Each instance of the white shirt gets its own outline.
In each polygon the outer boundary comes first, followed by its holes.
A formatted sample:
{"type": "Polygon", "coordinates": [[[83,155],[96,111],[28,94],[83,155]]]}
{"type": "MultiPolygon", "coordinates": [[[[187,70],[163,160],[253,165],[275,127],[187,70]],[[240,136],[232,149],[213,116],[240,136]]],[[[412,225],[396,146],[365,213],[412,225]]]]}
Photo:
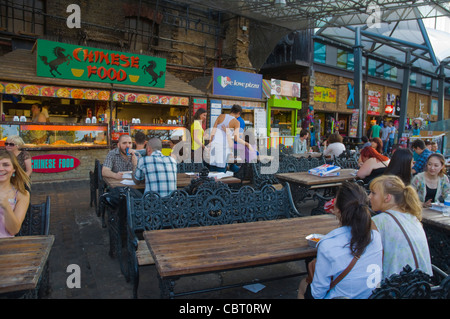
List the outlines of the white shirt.
{"type": "Polygon", "coordinates": [[[329,144],[322,154],[325,156],[331,156],[332,158],[335,157],[339,156],[340,154],[346,150],[345,145],[342,143],[337,142],[329,144]]]}
{"type": "Polygon", "coordinates": [[[327,234],[318,244],[317,259],[313,280],[311,284],[311,294],[316,299],[330,299],[336,297],[347,297],[353,299],[367,299],[380,281],[381,280],[383,248],[379,231],[371,230],[372,240],[352,269],[334,288],[329,291],[330,285],[333,279],[338,277],[347,267],[353,259],[349,245],[351,238],[351,227],[345,226],[336,229],[327,234]]]}

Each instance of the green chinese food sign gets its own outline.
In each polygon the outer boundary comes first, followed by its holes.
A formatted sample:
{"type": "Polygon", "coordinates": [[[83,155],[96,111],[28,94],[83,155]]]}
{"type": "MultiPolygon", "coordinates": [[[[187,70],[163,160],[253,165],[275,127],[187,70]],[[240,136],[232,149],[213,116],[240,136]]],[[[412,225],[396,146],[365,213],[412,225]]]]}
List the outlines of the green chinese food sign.
{"type": "Polygon", "coordinates": [[[123,52],[119,52],[95,48],[62,43],[39,39],[37,46],[37,76],[87,81],[144,86],[161,88],[165,87],[166,59],[154,57],[123,52]]]}

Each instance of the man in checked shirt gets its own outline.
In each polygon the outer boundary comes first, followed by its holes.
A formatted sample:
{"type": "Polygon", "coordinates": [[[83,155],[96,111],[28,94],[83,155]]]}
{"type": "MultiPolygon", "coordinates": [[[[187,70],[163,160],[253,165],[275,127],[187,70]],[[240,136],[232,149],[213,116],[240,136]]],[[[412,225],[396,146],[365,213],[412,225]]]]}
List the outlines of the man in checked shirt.
{"type": "Polygon", "coordinates": [[[133,179],[136,184],[145,183],[145,192],[150,191],[158,192],[161,196],[166,196],[177,189],[177,162],[172,156],[165,156],[161,153],[162,145],[160,138],[151,138],[147,143],[147,155],[138,159],[134,152],[132,156],[133,170],[133,179]]]}
{"type": "Polygon", "coordinates": [[[419,139],[414,141],[413,142],[411,146],[413,150],[418,156],[417,160],[412,168],[412,174],[414,175],[423,171],[428,158],[432,153],[425,145],[424,141],[419,139]]]}

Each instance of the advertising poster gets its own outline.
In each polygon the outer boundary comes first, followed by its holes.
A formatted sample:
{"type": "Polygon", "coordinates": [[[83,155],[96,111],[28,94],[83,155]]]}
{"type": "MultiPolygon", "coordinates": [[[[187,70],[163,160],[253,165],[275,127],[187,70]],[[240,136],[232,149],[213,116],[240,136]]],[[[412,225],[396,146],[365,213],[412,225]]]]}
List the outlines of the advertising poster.
{"type": "Polygon", "coordinates": [[[380,103],[381,93],[377,91],[375,91],[369,90],[368,93],[368,112],[367,110],[368,115],[380,115],[380,103]]]}
{"type": "Polygon", "coordinates": [[[329,88],[323,87],[319,87],[315,86],[314,89],[314,101],[319,102],[337,103],[336,102],[336,89],[329,88]]]}

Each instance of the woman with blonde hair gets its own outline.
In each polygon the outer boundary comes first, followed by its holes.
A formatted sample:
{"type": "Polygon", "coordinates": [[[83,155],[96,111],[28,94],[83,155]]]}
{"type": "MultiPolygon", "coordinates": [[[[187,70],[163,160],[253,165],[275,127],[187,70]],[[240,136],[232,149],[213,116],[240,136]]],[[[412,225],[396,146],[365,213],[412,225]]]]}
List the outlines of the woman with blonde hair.
{"type": "Polygon", "coordinates": [[[24,142],[21,137],[17,135],[12,135],[14,136],[8,136],[5,142],[5,146],[6,150],[11,152],[15,155],[17,159],[19,164],[29,177],[30,175],[31,177],[32,170],[31,155],[26,151],[21,149],[24,144],[24,142]]]}
{"type": "Polygon", "coordinates": [[[414,188],[409,185],[407,187],[399,177],[391,175],[384,175],[374,179],[370,185],[370,193],[369,197],[372,209],[376,212],[381,212],[372,218],[377,229],[381,235],[383,246],[383,278],[386,278],[393,274],[398,274],[406,265],[410,265],[413,269],[418,268],[432,276],[432,271],[430,255],[427,238],[421,223],[422,215],[422,205],[414,188]]]}
{"type": "Polygon", "coordinates": [[[19,232],[28,209],[30,199],[30,195],[26,188],[30,186],[30,179],[20,166],[15,156],[12,152],[1,150],[0,153],[0,238],[7,237],[12,237],[19,232]]]}

